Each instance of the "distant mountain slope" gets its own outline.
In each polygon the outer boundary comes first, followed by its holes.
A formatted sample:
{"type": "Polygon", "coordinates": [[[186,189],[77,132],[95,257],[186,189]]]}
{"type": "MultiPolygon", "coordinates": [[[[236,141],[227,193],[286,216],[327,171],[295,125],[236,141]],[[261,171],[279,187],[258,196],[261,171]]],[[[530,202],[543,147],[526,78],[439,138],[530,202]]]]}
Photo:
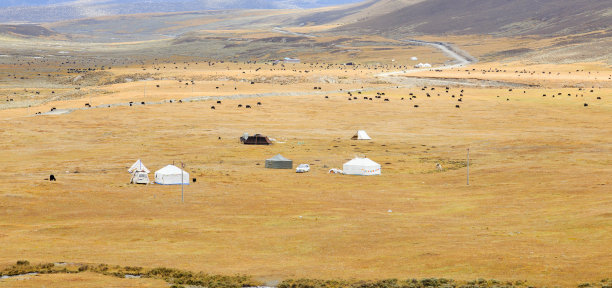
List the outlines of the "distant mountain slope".
{"type": "Polygon", "coordinates": [[[50,36],[58,34],[46,28],[42,27],[38,25],[0,25],[0,34],[7,34],[22,37],[31,37],[50,36]]]}
{"type": "Polygon", "coordinates": [[[345,26],[341,29],[375,32],[393,32],[419,34],[491,34],[511,36],[516,35],[548,35],[571,34],[612,29],[612,0],[451,0],[425,0],[417,3],[405,5],[397,5],[399,1],[389,1],[387,5],[395,6],[395,11],[381,15],[367,18],[345,26]]]}
{"type": "Polygon", "coordinates": [[[34,6],[49,5],[63,3],[74,2],[74,0],[4,0],[0,1],[0,7],[6,7],[27,6],[34,6]]]}
{"type": "Polygon", "coordinates": [[[363,0],[94,0],[1,0],[0,5],[0,23],[21,22],[43,23],[92,17],[129,14],[175,12],[228,9],[290,9],[313,8],[359,2],[363,0]]]}
{"type": "Polygon", "coordinates": [[[346,5],[337,9],[325,11],[318,11],[304,16],[297,19],[295,24],[303,24],[317,25],[326,24],[334,22],[341,23],[350,23],[383,15],[395,11],[400,8],[415,4],[427,0],[370,0],[350,5],[346,5]]]}

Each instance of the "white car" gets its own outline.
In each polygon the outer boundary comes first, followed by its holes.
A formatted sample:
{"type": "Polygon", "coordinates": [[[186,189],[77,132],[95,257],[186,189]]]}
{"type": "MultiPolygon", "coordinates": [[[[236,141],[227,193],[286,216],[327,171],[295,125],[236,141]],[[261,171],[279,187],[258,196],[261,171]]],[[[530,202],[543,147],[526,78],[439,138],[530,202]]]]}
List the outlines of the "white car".
{"type": "Polygon", "coordinates": [[[136,171],[138,172],[134,172],[132,175],[131,183],[136,184],[149,184],[149,181],[148,174],[144,172],[142,172],[136,171]]]}
{"type": "Polygon", "coordinates": [[[302,164],[298,165],[296,169],[296,173],[302,173],[309,172],[310,168],[308,164],[302,164]]]}

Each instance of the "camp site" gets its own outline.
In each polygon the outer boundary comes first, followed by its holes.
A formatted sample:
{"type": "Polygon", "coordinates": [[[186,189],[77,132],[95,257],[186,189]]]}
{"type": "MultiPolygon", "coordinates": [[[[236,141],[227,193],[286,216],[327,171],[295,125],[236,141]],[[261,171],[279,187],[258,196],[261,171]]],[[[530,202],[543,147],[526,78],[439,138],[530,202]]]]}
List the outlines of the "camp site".
{"type": "Polygon", "coordinates": [[[0,0],[0,271],[0,287],[299,288],[608,288],[612,286],[612,71],[611,0],[311,0],[230,1],[152,0],[56,1],[0,0]]]}

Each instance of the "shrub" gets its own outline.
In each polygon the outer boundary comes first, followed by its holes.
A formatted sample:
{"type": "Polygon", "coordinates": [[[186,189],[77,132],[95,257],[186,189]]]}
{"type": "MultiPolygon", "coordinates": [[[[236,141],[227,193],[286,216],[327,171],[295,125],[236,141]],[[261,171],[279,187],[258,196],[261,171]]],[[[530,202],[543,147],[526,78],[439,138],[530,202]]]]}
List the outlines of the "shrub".
{"type": "Polygon", "coordinates": [[[429,278],[431,279],[422,279],[421,282],[422,286],[427,287],[438,287],[439,285],[438,280],[434,278],[429,278]]]}

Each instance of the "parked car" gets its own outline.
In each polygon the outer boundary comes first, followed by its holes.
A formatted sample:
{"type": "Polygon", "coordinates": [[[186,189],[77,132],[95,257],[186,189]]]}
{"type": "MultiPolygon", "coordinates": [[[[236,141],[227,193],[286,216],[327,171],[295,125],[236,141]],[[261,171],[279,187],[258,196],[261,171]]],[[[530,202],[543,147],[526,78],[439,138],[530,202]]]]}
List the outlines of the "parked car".
{"type": "Polygon", "coordinates": [[[136,184],[149,184],[149,181],[148,174],[144,172],[137,171],[132,174],[132,176],[131,183],[136,184]]]}
{"type": "Polygon", "coordinates": [[[302,164],[298,165],[296,169],[296,173],[302,173],[309,172],[310,168],[308,164],[302,164]]]}

